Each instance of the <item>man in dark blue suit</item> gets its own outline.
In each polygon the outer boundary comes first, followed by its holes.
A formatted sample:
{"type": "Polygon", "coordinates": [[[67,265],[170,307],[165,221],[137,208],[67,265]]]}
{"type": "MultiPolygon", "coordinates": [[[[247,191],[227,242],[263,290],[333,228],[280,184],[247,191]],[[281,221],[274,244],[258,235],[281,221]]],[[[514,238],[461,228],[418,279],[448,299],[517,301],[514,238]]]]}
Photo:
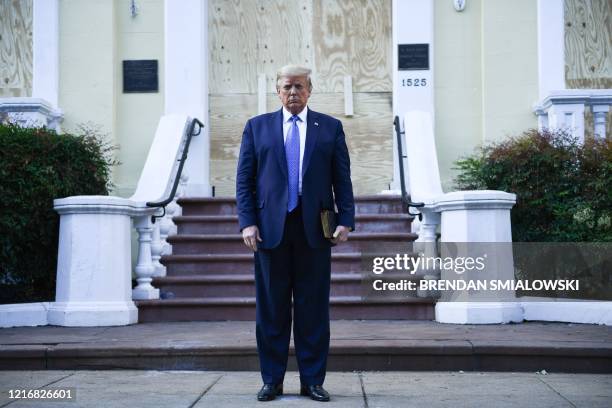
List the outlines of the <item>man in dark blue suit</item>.
{"type": "Polygon", "coordinates": [[[254,251],[256,294],[256,334],[263,386],[258,395],[259,401],[268,401],[283,393],[283,382],[287,364],[292,318],[291,306],[293,297],[293,326],[294,342],[301,383],[300,394],[318,401],[329,401],[329,394],[323,389],[330,338],[329,309],[331,246],[347,240],[349,232],[354,229],[354,203],[350,171],[350,160],[341,121],[311,110],[306,106],[312,90],[310,69],[292,65],[281,68],[277,74],[277,92],[283,106],[280,110],[252,118],[247,122],[243,133],[238,165],[236,189],[239,224],[245,244],[254,251]],[[324,237],[320,217],[321,209],[334,209],[334,203],[337,208],[337,227],[331,240],[324,237]]]}

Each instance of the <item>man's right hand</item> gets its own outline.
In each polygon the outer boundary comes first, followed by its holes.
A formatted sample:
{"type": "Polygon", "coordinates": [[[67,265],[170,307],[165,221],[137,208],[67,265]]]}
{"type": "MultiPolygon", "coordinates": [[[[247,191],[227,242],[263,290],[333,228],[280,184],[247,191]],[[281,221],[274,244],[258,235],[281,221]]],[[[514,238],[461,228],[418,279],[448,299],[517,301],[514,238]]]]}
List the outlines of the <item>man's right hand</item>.
{"type": "Polygon", "coordinates": [[[257,241],[261,242],[262,240],[259,234],[258,226],[254,225],[250,225],[252,226],[245,227],[242,231],[243,240],[246,246],[252,250],[256,252],[257,250],[257,241]]]}

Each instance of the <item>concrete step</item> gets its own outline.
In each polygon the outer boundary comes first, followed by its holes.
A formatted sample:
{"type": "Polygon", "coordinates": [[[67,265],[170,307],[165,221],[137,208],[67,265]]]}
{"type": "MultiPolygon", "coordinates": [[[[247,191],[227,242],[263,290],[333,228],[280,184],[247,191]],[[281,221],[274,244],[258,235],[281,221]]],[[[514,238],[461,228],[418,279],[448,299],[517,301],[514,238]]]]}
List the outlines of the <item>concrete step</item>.
{"type": "MultiPolygon", "coordinates": [[[[182,198],[177,201],[182,208],[182,216],[197,215],[231,215],[236,214],[236,201],[235,197],[214,197],[210,198],[200,197],[188,197],[182,198]]],[[[355,206],[356,214],[360,213],[367,214],[384,214],[403,213],[403,206],[399,195],[368,195],[364,196],[355,196],[355,206]]]]}
{"type": "MultiPolygon", "coordinates": [[[[175,298],[199,298],[236,297],[255,297],[255,280],[253,274],[250,274],[213,274],[157,277],[153,278],[152,286],[159,288],[164,298],[171,296],[175,298]]],[[[364,282],[362,275],[358,273],[331,273],[331,296],[360,296],[366,293],[368,282],[364,282]]],[[[417,282],[422,278],[415,275],[401,278],[417,282]]],[[[402,296],[411,296],[416,297],[415,291],[403,291],[402,296]]]]}
{"type": "MultiPolygon", "coordinates": [[[[217,297],[215,298],[186,298],[143,300],[136,300],[135,302],[139,310],[139,323],[148,322],[177,321],[218,321],[229,320],[236,321],[255,320],[255,297],[217,297]]],[[[358,296],[332,296],[330,300],[330,318],[335,320],[340,319],[385,319],[432,320],[434,316],[434,310],[435,300],[430,298],[410,298],[399,300],[373,300],[365,302],[358,296]]]]}
{"type": "MultiPolygon", "coordinates": [[[[612,346],[610,326],[545,322],[525,322],[518,324],[459,325],[438,323],[434,321],[376,320],[332,320],[330,330],[331,335],[327,374],[333,371],[400,371],[395,378],[403,378],[415,386],[436,387],[449,386],[453,393],[445,406],[456,404],[455,393],[461,389],[435,380],[415,371],[431,371],[452,370],[453,382],[462,375],[457,371],[492,371],[509,372],[496,383],[501,384],[503,379],[524,387],[523,382],[516,383],[516,372],[537,372],[545,369],[550,375],[542,380],[559,378],[557,373],[612,373],[612,346]]],[[[226,371],[243,370],[259,372],[259,364],[256,345],[255,323],[251,321],[201,322],[159,322],[110,327],[68,327],[48,326],[4,328],[0,337],[0,370],[88,370],[122,369],[226,371]]],[[[609,378],[599,375],[586,389],[576,388],[581,393],[607,395],[609,378]]],[[[397,398],[387,406],[406,406],[406,387],[389,384],[402,391],[403,399],[397,398]]],[[[471,379],[480,387],[493,384],[481,373],[471,379]]],[[[257,379],[247,384],[250,402],[259,386],[257,379]]],[[[288,370],[297,370],[294,349],[291,343],[288,370]]],[[[4,378],[11,379],[15,374],[7,371],[4,378]]],[[[558,406],[560,398],[546,406],[558,406]]],[[[297,405],[297,400],[290,400],[287,405],[297,405]]],[[[573,381],[569,376],[563,386],[573,381]]],[[[338,395],[338,402],[343,402],[343,395],[338,395]]],[[[48,375],[40,371],[38,377],[48,375]]]]}
{"type": "MultiPolygon", "coordinates": [[[[248,254],[250,251],[245,245],[241,234],[182,234],[180,235],[170,236],[167,240],[172,246],[173,255],[218,254],[222,253],[229,254],[248,254]]],[[[408,232],[401,233],[397,232],[390,233],[386,232],[356,232],[351,234],[348,241],[331,249],[335,253],[343,253],[358,252],[369,249],[378,247],[383,248],[387,245],[396,247],[398,243],[405,242],[406,246],[405,251],[412,251],[412,243],[418,236],[415,234],[408,232]]]]}
{"type": "MultiPolygon", "coordinates": [[[[174,217],[173,220],[177,226],[179,235],[186,234],[234,234],[239,232],[238,217],[234,214],[230,215],[191,215],[174,217]]],[[[410,232],[411,228],[411,223],[414,217],[407,214],[357,214],[355,218],[355,232],[410,232]]]]}

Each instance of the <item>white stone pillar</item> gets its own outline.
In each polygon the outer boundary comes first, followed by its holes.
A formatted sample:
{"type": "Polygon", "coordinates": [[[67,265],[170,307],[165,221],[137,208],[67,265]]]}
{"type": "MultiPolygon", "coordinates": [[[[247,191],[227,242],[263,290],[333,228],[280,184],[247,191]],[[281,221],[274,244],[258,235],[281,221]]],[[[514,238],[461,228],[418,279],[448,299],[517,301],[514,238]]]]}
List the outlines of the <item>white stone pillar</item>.
{"type": "Polygon", "coordinates": [[[212,196],[210,180],[210,154],[208,98],[208,0],[183,0],[179,2],[172,0],[165,0],[165,54],[164,79],[165,113],[181,113],[200,120],[205,126],[201,133],[192,139],[184,171],[189,175],[188,196],[212,196]]]}
{"type": "Polygon", "coordinates": [[[32,97],[42,99],[46,101],[54,108],[58,108],[59,83],[59,0],[33,0],[33,84],[32,97]]]}
{"type": "Polygon", "coordinates": [[[609,107],[608,103],[603,105],[592,105],[591,107],[593,115],[594,127],[594,133],[595,137],[606,138],[606,118],[609,111],[609,107]]]}
{"type": "MultiPolygon", "coordinates": [[[[402,118],[407,111],[412,110],[425,111],[430,113],[432,118],[434,117],[434,58],[434,0],[392,0],[393,73],[393,115],[402,118]],[[399,45],[428,44],[429,51],[428,53],[429,65],[428,69],[409,69],[400,68],[399,53],[399,45]]],[[[393,149],[394,171],[390,189],[397,190],[401,188],[400,184],[396,134],[391,132],[391,123],[390,128],[390,137],[393,137],[393,149]]],[[[407,190],[410,191],[408,172],[408,166],[404,165],[404,170],[407,190]]]]}
{"type": "MultiPolygon", "coordinates": [[[[441,212],[441,257],[474,256],[475,253],[485,252],[485,270],[474,270],[464,274],[465,279],[493,279],[510,280],[514,279],[514,268],[512,256],[510,210],[516,201],[516,195],[500,191],[483,190],[481,191],[459,191],[445,194],[436,201],[435,210],[441,212]],[[448,253],[453,247],[459,252],[448,253]]],[[[517,322],[523,321],[522,309],[513,292],[483,292],[469,293],[466,297],[463,291],[458,298],[438,301],[435,308],[436,321],[446,323],[475,324],[517,322]]],[[[458,276],[456,271],[441,270],[441,280],[456,280],[458,276]]]]}
{"type": "Polygon", "coordinates": [[[539,89],[539,100],[546,98],[552,91],[565,89],[565,65],[564,46],[565,42],[564,35],[564,0],[537,0],[538,26],[538,67],[539,89]]]}
{"type": "Polygon", "coordinates": [[[131,261],[130,244],[131,216],[136,211],[129,200],[108,196],[76,196],[54,200],[54,208],[60,215],[60,229],[57,270],[56,300],[51,306],[48,313],[48,324],[64,326],[107,326],[132,324],[137,322],[138,312],[132,300],[131,279],[131,261]]]}

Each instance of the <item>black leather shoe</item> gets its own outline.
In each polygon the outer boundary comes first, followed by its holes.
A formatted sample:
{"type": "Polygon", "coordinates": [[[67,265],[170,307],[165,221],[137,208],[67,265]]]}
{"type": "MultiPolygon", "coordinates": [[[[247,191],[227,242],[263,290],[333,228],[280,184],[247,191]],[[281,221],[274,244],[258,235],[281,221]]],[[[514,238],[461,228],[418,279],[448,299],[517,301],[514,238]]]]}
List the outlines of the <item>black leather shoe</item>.
{"type": "Polygon", "coordinates": [[[320,385],[301,385],[300,395],[305,396],[309,396],[313,400],[317,401],[326,402],[330,400],[330,396],[328,392],[320,385]]]}
{"type": "Polygon", "coordinates": [[[257,397],[258,401],[269,401],[273,400],[278,396],[283,394],[283,384],[264,384],[260,391],[258,392],[257,397]]]}

